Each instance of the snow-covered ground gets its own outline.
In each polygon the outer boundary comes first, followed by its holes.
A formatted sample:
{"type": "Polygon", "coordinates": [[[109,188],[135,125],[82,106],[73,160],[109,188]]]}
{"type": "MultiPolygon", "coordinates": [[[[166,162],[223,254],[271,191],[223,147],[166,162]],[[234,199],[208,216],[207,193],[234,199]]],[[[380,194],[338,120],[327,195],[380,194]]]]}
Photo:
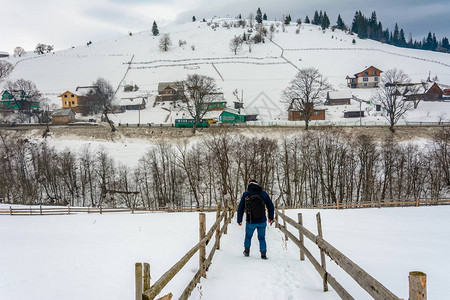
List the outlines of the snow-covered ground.
{"type": "MultiPolygon", "coordinates": [[[[134,262],[147,262],[151,264],[152,283],[156,281],[164,272],[187,252],[198,240],[198,213],[156,213],[136,214],[121,213],[117,214],[81,214],[66,216],[0,216],[0,233],[3,242],[0,248],[0,300],[10,300],[30,298],[41,299],[132,299],[134,295],[134,262]]],[[[406,299],[408,295],[408,273],[417,269],[428,274],[428,299],[446,299],[449,263],[447,255],[450,244],[450,206],[437,207],[329,210],[321,210],[324,237],[331,243],[397,295],[406,299]]],[[[340,299],[333,290],[323,294],[320,277],[308,261],[299,262],[298,248],[290,241],[285,243],[282,233],[273,227],[267,227],[268,254],[269,260],[264,261],[259,258],[256,240],[254,236],[250,258],[242,256],[244,227],[238,227],[234,219],[206,276],[193,292],[191,299],[340,299]]],[[[177,298],[198,269],[198,259],[194,256],[162,293],[172,292],[177,298]]],[[[327,258],[328,271],[358,300],[371,298],[332,262],[327,258]]],[[[305,226],[316,233],[315,216],[317,210],[288,210],[286,214],[295,219],[298,212],[303,212],[305,226]]],[[[215,213],[207,213],[207,229],[214,223],[215,213]]],[[[318,259],[319,251],[309,242],[307,246],[318,259]]]]}
{"type": "MultiPolygon", "coordinates": [[[[89,85],[99,77],[103,77],[117,87],[116,102],[130,95],[122,90],[125,84],[139,85],[139,91],[149,96],[146,109],[140,112],[140,123],[172,123],[183,114],[177,110],[163,105],[153,106],[159,82],[171,82],[185,79],[187,75],[196,73],[213,77],[223,92],[229,107],[233,107],[233,90],[243,91],[245,108],[257,112],[261,121],[287,120],[287,107],[281,100],[281,94],[297,72],[297,68],[314,67],[327,77],[335,90],[348,90],[345,78],[359,72],[372,65],[382,70],[397,68],[404,70],[415,82],[437,75],[441,84],[450,85],[450,54],[394,47],[371,40],[362,40],[354,35],[349,35],[339,30],[332,31],[328,28],[324,33],[318,25],[302,24],[299,34],[295,33],[297,26],[291,23],[283,33],[280,25],[273,39],[275,44],[266,39],[265,43],[254,45],[251,53],[246,46],[236,55],[231,52],[228,43],[234,36],[243,34],[247,29],[221,26],[225,21],[234,23],[234,19],[216,19],[220,26],[214,29],[203,22],[194,22],[160,27],[160,33],[170,33],[173,45],[167,53],[158,49],[159,37],[153,37],[150,31],[140,32],[114,39],[38,56],[29,53],[23,58],[8,58],[16,67],[8,80],[23,78],[32,80],[56,107],[61,105],[61,100],[57,96],[67,90],[74,91],[77,86],[89,85]],[[186,41],[185,45],[179,46],[179,41],[186,41]],[[356,44],[351,43],[355,38],[356,44]]],[[[450,119],[450,103],[425,103],[421,102],[418,109],[406,114],[406,121],[422,121],[437,122],[439,118],[450,119]]],[[[352,101],[351,105],[328,108],[326,115],[327,122],[352,124],[360,120],[343,119],[343,110],[359,110],[359,102],[352,101]]],[[[138,123],[139,112],[129,111],[112,117],[115,122],[126,123],[138,123]]],[[[370,101],[373,89],[350,89],[354,96],[370,101]]],[[[368,124],[385,124],[385,119],[374,112],[362,120],[368,124]]],[[[363,103],[362,110],[370,107],[363,103]]]]}

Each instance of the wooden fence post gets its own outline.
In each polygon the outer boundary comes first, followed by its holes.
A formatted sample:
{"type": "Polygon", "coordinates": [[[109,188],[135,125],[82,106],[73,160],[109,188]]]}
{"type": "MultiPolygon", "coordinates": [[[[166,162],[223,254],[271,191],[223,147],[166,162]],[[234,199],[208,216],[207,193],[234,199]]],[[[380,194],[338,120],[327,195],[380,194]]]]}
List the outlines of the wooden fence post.
{"type": "Polygon", "coordinates": [[[40,205],[40,215],[42,215],[42,205],[40,205]]]}
{"type": "MultiPolygon", "coordinates": [[[[199,251],[199,269],[200,267],[202,277],[206,278],[205,266],[204,265],[206,258],[206,245],[201,245],[199,251]]],[[[206,235],[206,220],[205,213],[199,213],[199,240],[201,241],[206,235]]]]}
{"type": "Polygon", "coordinates": [[[225,204],[224,211],[225,214],[224,219],[224,224],[225,228],[224,230],[224,234],[227,234],[228,226],[228,225],[231,220],[228,220],[228,218],[231,214],[229,206],[228,200],[225,200],[225,204]]]}
{"type": "Polygon", "coordinates": [[[415,206],[418,207],[419,205],[419,199],[420,198],[416,197],[416,201],[415,206]]]}
{"type": "Polygon", "coordinates": [[[10,207],[10,214],[12,217],[13,214],[12,207],[10,205],[9,209],[10,207]]]}
{"type": "Polygon", "coordinates": [[[422,272],[416,271],[414,271],[409,273],[409,300],[426,300],[427,298],[426,287],[426,274],[422,272]]]}
{"type": "Polygon", "coordinates": [[[144,263],[144,270],[143,287],[144,285],[143,291],[145,291],[149,289],[150,287],[150,278],[151,280],[150,271],[150,267],[149,263],[144,263]]]}
{"type": "Polygon", "coordinates": [[[68,215],[70,215],[70,205],[68,205],[68,215]]]}
{"type": "Polygon", "coordinates": [[[339,198],[336,198],[336,209],[339,209],[339,198]]]}
{"type": "MultiPolygon", "coordinates": [[[[283,205],[282,210],[282,214],[285,215],[285,205],[283,205]]],[[[286,230],[287,229],[286,226],[286,222],[283,218],[283,226],[286,230]]],[[[285,236],[285,241],[288,241],[288,237],[286,233],[285,236]]]]}
{"type": "MultiPolygon", "coordinates": [[[[219,223],[216,230],[216,245],[216,249],[220,249],[220,235],[219,237],[220,231],[220,223],[219,223]]],[[[217,207],[216,216],[216,220],[220,218],[221,210],[221,203],[219,203],[217,207]]],[[[225,222],[227,221],[225,218],[225,222]]]]}
{"type": "MultiPolygon", "coordinates": [[[[299,240],[302,246],[304,246],[304,238],[303,234],[299,229],[299,240]]],[[[298,224],[299,224],[303,226],[303,222],[302,213],[298,213],[298,224]]],[[[303,261],[305,260],[305,255],[303,249],[302,251],[302,247],[300,247],[300,260],[303,261]]]]}
{"type": "Polygon", "coordinates": [[[136,263],[135,266],[135,282],[136,292],[135,299],[138,300],[142,300],[143,288],[142,283],[142,263],[136,263]]]}
{"type": "MultiPolygon", "coordinates": [[[[327,276],[326,269],[326,265],[325,254],[323,250],[321,248],[320,253],[321,259],[321,263],[322,267],[325,272],[325,274],[323,278],[323,286],[324,292],[328,291],[327,276]]],[[[319,235],[322,239],[323,237],[320,212],[316,214],[317,223],[318,231],[318,237],[319,235]]]]}
{"type": "Polygon", "coordinates": [[[99,213],[102,214],[102,206],[100,206],[100,210],[99,213]]]}
{"type": "Polygon", "coordinates": [[[30,215],[32,215],[32,207],[30,205],[30,215]]]}

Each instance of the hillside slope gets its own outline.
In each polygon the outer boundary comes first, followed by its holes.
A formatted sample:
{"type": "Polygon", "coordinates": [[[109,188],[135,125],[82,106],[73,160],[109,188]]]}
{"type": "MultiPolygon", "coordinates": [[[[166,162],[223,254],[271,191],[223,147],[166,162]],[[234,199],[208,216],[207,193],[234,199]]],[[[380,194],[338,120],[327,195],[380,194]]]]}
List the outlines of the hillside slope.
{"type": "MultiPolygon", "coordinates": [[[[243,34],[247,29],[232,27],[228,29],[222,25],[235,19],[222,19],[217,21],[219,26],[213,29],[205,22],[194,22],[160,28],[160,33],[170,33],[173,45],[167,53],[158,49],[159,37],[154,37],[149,30],[115,39],[38,56],[29,53],[24,59],[9,58],[17,66],[8,80],[20,78],[31,79],[55,106],[60,106],[59,94],[67,90],[74,91],[76,87],[90,84],[99,77],[103,77],[118,89],[116,101],[128,96],[123,91],[123,84],[135,84],[139,86],[141,94],[149,97],[149,105],[140,114],[140,123],[156,123],[173,122],[175,118],[181,117],[182,113],[173,108],[163,110],[161,106],[152,106],[159,82],[183,80],[189,74],[199,73],[215,78],[230,106],[235,99],[232,92],[237,89],[244,94],[244,107],[259,114],[260,121],[287,120],[286,106],[281,100],[281,94],[300,67],[316,67],[327,77],[336,90],[347,90],[345,77],[361,71],[366,67],[373,65],[382,70],[397,68],[404,70],[415,82],[428,77],[429,72],[438,76],[441,83],[450,85],[450,55],[441,53],[400,48],[370,40],[362,40],[338,30],[321,30],[319,26],[307,24],[301,25],[299,34],[295,33],[297,25],[287,26],[284,33],[279,25],[272,42],[267,39],[265,43],[254,45],[251,54],[246,46],[235,56],[227,46],[233,36],[243,34]],[[179,40],[187,42],[179,47],[179,40]],[[356,44],[351,43],[354,37],[356,44]]],[[[448,103],[421,103],[418,109],[405,116],[408,121],[436,121],[446,111],[450,111],[448,103]]],[[[354,102],[351,106],[329,107],[326,120],[337,122],[350,122],[341,115],[343,110],[359,110],[359,103],[354,102]]],[[[116,122],[138,123],[138,112],[132,111],[114,116],[116,122]]],[[[372,89],[351,89],[353,94],[369,101],[372,89]]],[[[364,121],[383,123],[384,117],[373,114],[364,121]]]]}

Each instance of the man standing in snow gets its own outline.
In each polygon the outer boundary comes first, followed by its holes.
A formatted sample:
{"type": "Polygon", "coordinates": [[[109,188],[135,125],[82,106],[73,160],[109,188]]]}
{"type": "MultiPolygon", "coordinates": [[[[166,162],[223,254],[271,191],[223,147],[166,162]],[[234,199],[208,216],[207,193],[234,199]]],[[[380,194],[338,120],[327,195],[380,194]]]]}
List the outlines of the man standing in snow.
{"type": "Polygon", "coordinates": [[[237,220],[238,225],[241,226],[244,212],[246,213],[246,224],[244,246],[244,256],[248,257],[250,252],[251,240],[255,229],[257,229],[260,250],[262,259],[267,259],[266,253],[267,249],[265,237],[265,233],[267,222],[265,211],[267,206],[268,214],[268,220],[271,225],[273,223],[274,215],[274,206],[272,201],[269,196],[259,185],[256,180],[250,180],[247,190],[243,194],[238,207],[237,220]]]}

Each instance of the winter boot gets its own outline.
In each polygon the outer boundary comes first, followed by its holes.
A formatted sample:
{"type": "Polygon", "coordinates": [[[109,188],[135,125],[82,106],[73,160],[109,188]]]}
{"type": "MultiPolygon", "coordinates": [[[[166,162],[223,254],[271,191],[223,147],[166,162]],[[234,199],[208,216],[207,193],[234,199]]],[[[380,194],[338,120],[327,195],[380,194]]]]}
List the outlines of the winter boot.
{"type": "Polygon", "coordinates": [[[243,253],[245,257],[248,257],[250,252],[250,248],[245,248],[243,252],[243,253]]]}
{"type": "Polygon", "coordinates": [[[266,255],[266,251],[261,251],[261,258],[265,260],[267,260],[268,259],[266,255]]]}

